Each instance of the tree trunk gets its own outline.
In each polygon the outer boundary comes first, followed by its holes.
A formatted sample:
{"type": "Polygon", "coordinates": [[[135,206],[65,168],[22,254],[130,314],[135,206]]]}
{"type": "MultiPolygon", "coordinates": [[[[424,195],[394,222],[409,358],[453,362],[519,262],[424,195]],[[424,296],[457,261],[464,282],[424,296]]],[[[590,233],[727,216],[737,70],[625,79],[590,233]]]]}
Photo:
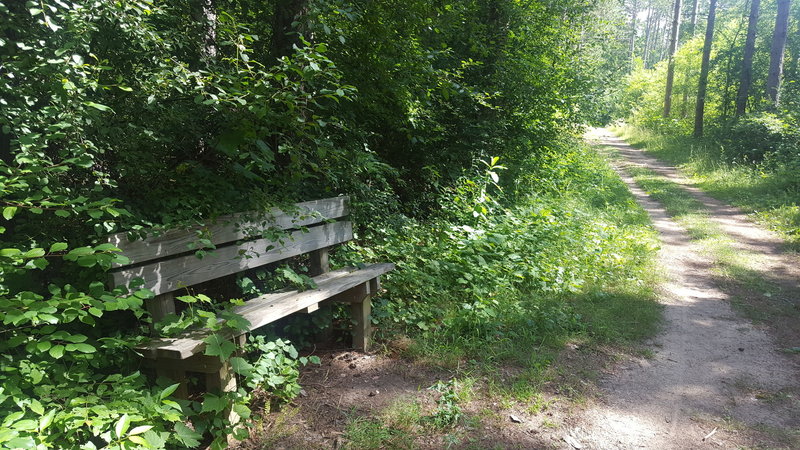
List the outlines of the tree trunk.
{"type": "Polygon", "coordinates": [[[698,12],[699,0],[694,0],[693,3],[691,15],[691,35],[693,36],[695,35],[698,15],[698,12]]]}
{"type": "Polygon", "coordinates": [[[653,20],[654,16],[652,6],[652,0],[650,0],[648,4],[648,14],[646,23],[645,34],[645,42],[643,54],[643,64],[646,69],[648,66],[648,62],[650,53],[651,39],[652,34],[653,20]]]}
{"type": "Polygon", "coordinates": [[[275,0],[272,21],[272,34],[270,44],[270,55],[276,60],[288,55],[292,54],[294,45],[299,44],[299,33],[296,27],[293,25],[306,9],[308,0],[275,0]]]}
{"type": "Polygon", "coordinates": [[[717,0],[711,0],[702,57],[701,70],[699,79],[696,105],[694,129],[694,136],[699,138],[703,136],[705,99],[708,85],[708,76],[710,68],[710,57],[713,40],[715,21],[717,0]]]}
{"type": "Polygon", "coordinates": [[[784,56],[787,38],[787,34],[790,10],[790,0],[777,0],[777,11],[775,27],[772,40],[770,55],[770,63],[767,84],[767,94],[773,108],[778,108],[780,99],[780,87],[783,70],[784,56]]]}
{"type": "Polygon", "coordinates": [[[631,70],[633,70],[635,66],[635,44],[637,33],[637,28],[638,4],[638,0],[635,0],[632,6],[631,15],[631,29],[629,46],[630,64],[631,70]]]}
{"type": "Polygon", "coordinates": [[[746,110],[749,94],[752,83],[752,63],[755,47],[755,43],[760,4],[760,0],[752,0],[749,18],[747,34],[744,50],[740,83],[736,103],[736,115],[740,116],[744,114],[746,110]]]}
{"type": "Polygon", "coordinates": [[[202,57],[205,61],[216,59],[218,52],[216,38],[217,13],[215,4],[215,0],[195,0],[191,3],[192,13],[194,20],[202,24],[202,47],[200,51],[202,57]]]}
{"type": "Polygon", "coordinates": [[[674,58],[677,48],[680,24],[682,0],[675,0],[671,34],[668,57],[669,57],[665,94],[663,117],[666,118],[670,116],[672,103],[672,93],[674,80],[675,64],[675,58],[674,58]]]}

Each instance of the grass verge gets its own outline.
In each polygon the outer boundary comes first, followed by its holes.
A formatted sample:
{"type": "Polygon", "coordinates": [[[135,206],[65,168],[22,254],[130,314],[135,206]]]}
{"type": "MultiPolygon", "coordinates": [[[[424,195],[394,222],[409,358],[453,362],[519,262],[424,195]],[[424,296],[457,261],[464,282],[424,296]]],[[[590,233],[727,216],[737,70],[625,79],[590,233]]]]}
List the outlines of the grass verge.
{"type": "Polygon", "coordinates": [[[759,270],[759,255],[735,247],[732,239],[721,230],[709,216],[704,206],[687,191],[677,184],[649,169],[638,167],[631,167],[627,169],[639,186],[662,204],[669,215],[686,229],[689,234],[711,258],[723,286],[731,295],[730,300],[732,305],[747,318],[755,322],[767,325],[779,342],[789,348],[793,348],[796,337],[800,332],[796,326],[800,321],[800,311],[795,302],[787,301],[779,286],[769,280],[767,276],[759,270]]]}
{"type": "Polygon", "coordinates": [[[662,135],[632,126],[623,126],[613,130],[633,146],[644,149],[653,156],[679,167],[696,185],[712,196],[736,206],[753,215],[759,222],[783,235],[793,250],[800,251],[800,192],[791,187],[791,180],[787,180],[785,176],[768,170],[761,166],[726,163],[721,158],[721,149],[711,141],[701,140],[683,136],[675,137],[662,135]]]}

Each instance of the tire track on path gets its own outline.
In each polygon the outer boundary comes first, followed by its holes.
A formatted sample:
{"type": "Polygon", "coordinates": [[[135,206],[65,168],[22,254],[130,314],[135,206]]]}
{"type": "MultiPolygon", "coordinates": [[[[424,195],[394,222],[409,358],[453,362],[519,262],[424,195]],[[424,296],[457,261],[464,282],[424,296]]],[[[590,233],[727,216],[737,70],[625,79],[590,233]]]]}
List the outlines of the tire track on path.
{"type": "Polygon", "coordinates": [[[625,169],[626,164],[644,166],[684,186],[706,206],[709,215],[736,243],[737,248],[759,255],[765,273],[789,293],[799,291],[796,258],[783,253],[781,239],[751,224],[740,211],[711,198],[691,186],[673,169],[647,156],[604,131],[600,136],[602,146],[614,147],[623,159],[616,168],[661,235],[662,245],[659,255],[667,280],[662,286],[665,321],[664,329],[654,342],[654,358],[627,362],[600,382],[605,395],[586,409],[570,432],[585,448],[650,448],[657,449],[767,447],[790,447],[797,444],[797,433],[800,428],[800,410],[797,399],[799,367],[796,361],[779,351],[769,335],[734,312],[727,301],[730,297],[713,272],[713,262],[681,226],[669,217],[663,207],[639,188],[625,169]]]}

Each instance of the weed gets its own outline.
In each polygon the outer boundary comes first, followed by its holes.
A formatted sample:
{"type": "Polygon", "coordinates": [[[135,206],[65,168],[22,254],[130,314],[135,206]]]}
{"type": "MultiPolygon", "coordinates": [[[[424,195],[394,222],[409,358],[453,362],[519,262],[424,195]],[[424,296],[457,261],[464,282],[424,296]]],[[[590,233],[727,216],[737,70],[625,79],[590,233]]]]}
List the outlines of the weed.
{"type": "Polygon", "coordinates": [[[448,428],[453,426],[462,418],[462,410],[459,404],[460,400],[458,381],[454,379],[447,382],[440,381],[433,385],[430,389],[440,394],[439,398],[436,401],[437,407],[434,413],[426,419],[436,428],[448,428]]]}

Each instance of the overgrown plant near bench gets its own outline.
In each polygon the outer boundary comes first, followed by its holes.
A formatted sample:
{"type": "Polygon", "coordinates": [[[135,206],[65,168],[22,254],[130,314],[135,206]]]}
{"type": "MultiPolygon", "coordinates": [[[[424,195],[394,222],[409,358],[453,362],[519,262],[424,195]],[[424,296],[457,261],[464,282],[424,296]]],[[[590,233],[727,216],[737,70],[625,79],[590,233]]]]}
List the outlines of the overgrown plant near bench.
{"type": "MultiPolygon", "coordinates": [[[[379,276],[393,269],[393,264],[374,264],[366,267],[329,270],[328,248],[353,239],[352,223],[346,219],[349,214],[349,198],[339,197],[294,205],[296,210],[288,213],[276,209],[265,215],[254,214],[224,217],[202,229],[170,231],[158,236],[132,241],[123,233],[108,237],[108,243],[120,247],[128,261],[117,265],[109,276],[114,285],[136,286],[153,295],[145,302],[153,321],[150,332],[157,336],[161,331],[191,327],[176,335],[154,339],[136,348],[160,377],[177,382],[175,396],[188,399],[190,390],[189,373],[201,374],[200,390],[207,391],[199,412],[228,414],[227,418],[218,416],[208,425],[221,432],[214,433],[222,445],[224,435],[243,437],[241,427],[235,427],[240,419],[249,417],[250,411],[237,400],[248,395],[238,385],[237,376],[243,377],[251,387],[261,382],[277,387],[285,382],[285,374],[271,373],[268,363],[252,365],[244,357],[247,333],[296,312],[314,312],[323,301],[338,301],[351,303],[354,347],[364,350],[368,347],[371,330],[371,296],[379,290],[379,276]],[[210,303],[210,298],[204,294],[176,295],[182,292],[192,292],[195,286],[252,269],[308,254],[310,277],[296,279],[303,285],[301,289],[288,288],[259,296],[215,312],[193,308],[196,303],[210,303]],[[199,257],[193,248],[198,236],[204,236],[204,244],[215,248],[199,257]],[[186,320],[180,306],[182,302],[191,312],[186,320]],[[200,327],[192,327],[195,318],[200,318],[200,327]]],[[[278,343],[267,343],[257,339],[251,340],[265,352],[281,350],[293,359],[298,356],[294,349],[278,343]]]]}
{"type": "MultiPolygon", "coordinates": [[[[242,350],[227,339],[251,327],[229,308],[212,307],[211,298],[198,291],[176,297],[194,311],[182,320],[164,321],[157,327],[150,315],[157,315],[160,309],[146,306],[162,289],[161,285],[140,286],[134,281],[129,291],[122,283],[109,289],[95,279],[113,266],[117,277],[138,260],[137,271],[149,263],[132,251],[131,258],[121,255],[119,247],[143,245],[148,240],[122,241],[103,243],[95,246],[70,248],[67,243],[56,243],[48,249],[34,248],[26,251],[9,248],[0,251],[6,279],[13,281],[55,263],[87,279],[86,284],[50,284],[48,293],[21,291],[9,296],[7,284],[0,300],[0,320],[3,324],[0,346],[0,448],[55,447],[63,448],[94,447],[118,448],[145,445],[155,448],[173,447],[192,448],[201,444],[203,434],[215,436],[214,447],[225,447],[229,435],[244,437],[246,431],[237,420],[249,417],[249,389],[223,389],[218,383],[210,393],[181,400],[185,385],[161,377],[159,386],[150,386],[139,365],[134,348],[147,349],[151,330],[180,336],[181,330],[201,323],[206,326],[199,356],[202,371],[218,373],[223,360],[250,390],[257,385],[274,388],[279,399],[290,399],[297,391],[297,367],[315,359],[298,358],[297,351],[286,341],[267,341],[257,336],[242,350]],[[243,355],[254,350],[262,354],[256,361],[248,361],[243,355]],[[128,334],[137,328],[143,331],[138,337],[128,334]],[[240,417],[231,422],[231,411],[240,417]]],[[[261,249],[263,253],[285,256],[284,250],[296,242],[286,233],[267,226],[261,230],[283,239],[261,249]]],[[[202,260],[184,245],[186,261],[213,261],[226,251],[223,247],[202,249],[202,260]]],[[[351,238],[349,225],[330,224],[329,217],[314,216],[317,226],[347,230],[328,243],[351,238]]],[[[352,269],[320,275],[315,282],[319,287],[348,277],[352,269]]],[[[315,233],[290,219],[289,234],[295,233],[300,240],[315,233]]],[[[367,280],[341,296],[375,291],[376,286],[367,280]]],[[[324,272],[325,249],[320,248],[315,271],[324,272]]],[[[243,258],[235,251],[235,260],[245,265],[258,261],[259,256],[243,258]]],[[[338,217],[347,216],[346,198],[331,200],[343,207],[338,217]]],[[[301,296],[330,297],[311,289],[301,296]]],[[[176,234],[167,232],[154,240],[169,238],[176,234]]],[[[179,279],[175,284],[187,293],[179,279]]],[[[215,239],[212,232],[201,237],[215,239]]],[[[392,267],[384,264],[378,272],[392,267]]],[[[303,307],[313,307],[316,301],[303,307]]]]}

